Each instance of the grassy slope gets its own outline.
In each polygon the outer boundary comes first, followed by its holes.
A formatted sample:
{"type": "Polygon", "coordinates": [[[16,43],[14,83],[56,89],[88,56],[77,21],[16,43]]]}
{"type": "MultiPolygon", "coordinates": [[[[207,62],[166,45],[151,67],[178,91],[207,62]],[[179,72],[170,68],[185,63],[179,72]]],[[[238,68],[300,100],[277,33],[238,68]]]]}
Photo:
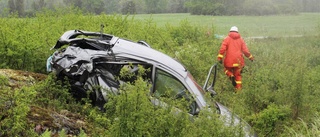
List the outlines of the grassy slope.
{"type": "Polygon", "coordinates": [[[221,35],[225,35],[231,26],[235,25],[238,26],[240,31],[243,35],[248,37],[253,36],[284,36],[291,35],[289,36],[298,35],[313,35],[313,33],[316,33],[319,27],[320,19],[320,13],[302,13],[298,15],[278,16],[197,16],[184,13],[182,14],[153,14],[155,15],[143,14],[135,15],[134,19],[141,20],[150,21],[156,22],[158,26],[164,26],[168,23],[174,26],[177,26],[181,20],[186,20],[190,21],[194,25],[202,26],[210,28],[211,27],[215,27],[217,32],[216,33],[221,35]]]}

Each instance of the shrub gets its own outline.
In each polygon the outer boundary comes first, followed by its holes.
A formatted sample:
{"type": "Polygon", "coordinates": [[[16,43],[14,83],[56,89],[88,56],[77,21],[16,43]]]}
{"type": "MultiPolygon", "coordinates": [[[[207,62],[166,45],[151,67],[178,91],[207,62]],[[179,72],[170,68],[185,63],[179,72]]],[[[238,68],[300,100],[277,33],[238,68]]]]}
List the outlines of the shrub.
{"type": "Polygon", "coordinates": [[[281,135],[278,133],[282,133],[285,126],[286,125],[289,118],[290,112],[289,108],[285,106],[279,106],[272,104],[270,104],[267,108],[262,111],[257,115],[253,116],[256,117],[254,121],[253,120],[253,125],[257,128],[255,128],[258,133],[262,136],[277,136],[281,135]]]}
{"type": "Polygon", "coordinates": [[[27,114],[29,111],[29,106],[34,99],[36,94],[36,93],[33,88],[26,88],[26,87],[19,90],[11,91],[7,93],[5,100],[1,100],[1,101],[4,105],[3,107],[1,104],[1,113],[0,118],[1,116],[0,128],[1,130],[0,135],[3,136],[34,136],[35,134],[32,129],[32,125],[28,125],[27,120],[27,114]]]}

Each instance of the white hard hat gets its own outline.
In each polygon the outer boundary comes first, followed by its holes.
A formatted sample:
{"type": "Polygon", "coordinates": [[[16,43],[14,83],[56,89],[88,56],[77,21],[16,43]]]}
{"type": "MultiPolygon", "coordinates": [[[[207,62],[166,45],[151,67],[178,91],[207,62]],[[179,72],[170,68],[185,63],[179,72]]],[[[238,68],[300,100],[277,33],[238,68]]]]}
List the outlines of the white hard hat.
{"type": "Polygon", "coordinates": [[[231,33],[231,31],[238,32],[238,28],[236,26],[232,26],[230,30],[231,33]]]}

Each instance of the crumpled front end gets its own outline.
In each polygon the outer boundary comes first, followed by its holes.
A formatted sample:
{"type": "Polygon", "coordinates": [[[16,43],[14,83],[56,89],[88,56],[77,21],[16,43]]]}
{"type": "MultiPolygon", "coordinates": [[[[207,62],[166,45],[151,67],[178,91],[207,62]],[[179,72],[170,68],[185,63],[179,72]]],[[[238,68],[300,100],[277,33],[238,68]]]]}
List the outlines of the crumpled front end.
{"type": "Polygon", "coordinates": [[[83,98],[87,98],[89,96],[93,103],[95,105],[102,109],[103,109],[103,106],[107,100],[107,94],[118,94],[118,90],[120,83],[119,81],[115,79],[114,74],[119,73],[120,69],[115,65],[106,65],[106,62],[112,60],[112,56],[108,55],[107,51],[103,51],[88,49],[83,49],[79,47],[69,46],[64,49],[55,51],[52,56],[48,58],[47,69],[54,72],[59,80],[64,81],[66,77],[71,87],[70,93],[79,101],[83,98]]]}

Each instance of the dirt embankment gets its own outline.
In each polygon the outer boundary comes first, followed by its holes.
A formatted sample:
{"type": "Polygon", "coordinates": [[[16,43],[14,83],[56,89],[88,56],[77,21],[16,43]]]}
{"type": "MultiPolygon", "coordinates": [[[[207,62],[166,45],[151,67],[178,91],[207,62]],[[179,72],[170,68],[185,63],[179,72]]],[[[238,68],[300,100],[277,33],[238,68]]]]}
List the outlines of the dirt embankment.
{"type": "Polygon", "coordinates": [[[39,81],[43,80],[48,76],[44,74],[30,72],[26,71],[17,70],[7,69],[0,69],[0,76],[4,77],[8,79],[8,83],[6,85],[12,89],[20,88],[23,86],[28,86],[34,84],[39,81]]]}

